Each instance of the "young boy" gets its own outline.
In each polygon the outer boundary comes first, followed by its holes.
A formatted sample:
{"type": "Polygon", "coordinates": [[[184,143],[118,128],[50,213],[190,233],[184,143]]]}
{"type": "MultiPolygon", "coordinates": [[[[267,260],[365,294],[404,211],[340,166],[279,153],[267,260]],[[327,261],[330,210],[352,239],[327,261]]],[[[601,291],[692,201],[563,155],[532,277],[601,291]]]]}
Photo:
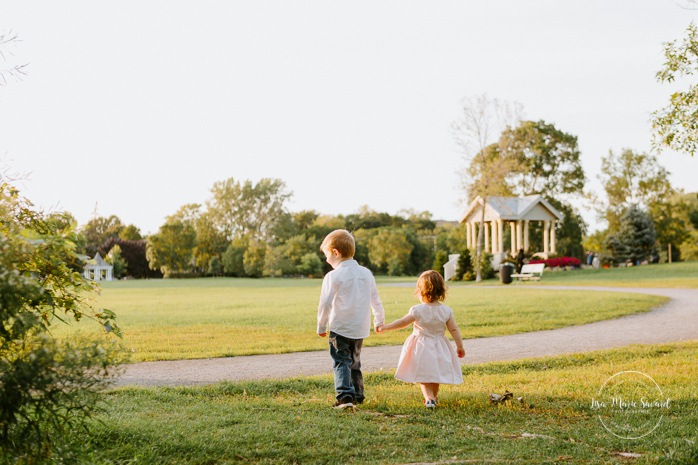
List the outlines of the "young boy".
{"type": "Polygon", "coordinates": [[[374,277],[368,269],[358,264],[353,258],[355,251],[354,237],[347,230],[334,230],[322,241],[321,248],[333,269],[324,277],[318,311],[317,333],[321,337],[326,337],[329,328],[329,349],[333,361],[336,396],[335,408],[353,407],[355,403],[361,404],[364,399],[364,389],[360,358],[363,339],[370,335],[371,309],[374,317],[374,327],[384,324],[384,310],[377,289],[374,277]]]}

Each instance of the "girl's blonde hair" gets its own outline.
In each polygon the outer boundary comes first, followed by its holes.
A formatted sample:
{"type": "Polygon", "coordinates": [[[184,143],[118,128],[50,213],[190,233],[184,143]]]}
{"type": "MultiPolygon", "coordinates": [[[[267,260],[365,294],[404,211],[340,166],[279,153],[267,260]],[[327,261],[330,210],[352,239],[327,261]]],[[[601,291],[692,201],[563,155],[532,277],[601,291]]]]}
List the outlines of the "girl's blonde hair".
{"type": "Polygon", "coordinates": [[[446,286],[443,277],[436,271],[430,270],[422,273],[419,278],[417,284],[417,288],[415,294],[421,297],[425,301],[430,303],[445,300],[446,294],[446,286]]]}

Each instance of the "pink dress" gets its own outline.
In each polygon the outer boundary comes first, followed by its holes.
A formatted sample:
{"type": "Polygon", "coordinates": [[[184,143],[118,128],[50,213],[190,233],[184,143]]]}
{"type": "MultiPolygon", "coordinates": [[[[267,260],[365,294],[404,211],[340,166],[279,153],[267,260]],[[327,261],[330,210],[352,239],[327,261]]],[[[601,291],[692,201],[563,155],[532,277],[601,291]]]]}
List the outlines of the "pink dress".
{"type": "Polygon", "coordinates": [[[453,314],[452,309],[440,303],[425,303],[412,307],[409,312],[415,319],[413,332],[404,343],[394,378],[407,382],[453,384],[462,383],[463,379],[460,364],[455,349],[445,335],[447,321],[453,314]]]}

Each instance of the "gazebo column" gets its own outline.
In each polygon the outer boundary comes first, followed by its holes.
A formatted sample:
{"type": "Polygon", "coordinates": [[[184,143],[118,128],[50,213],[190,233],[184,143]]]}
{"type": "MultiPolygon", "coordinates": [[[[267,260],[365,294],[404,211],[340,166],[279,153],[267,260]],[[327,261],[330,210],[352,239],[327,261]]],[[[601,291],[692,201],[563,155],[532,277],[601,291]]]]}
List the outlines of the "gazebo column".
{"type": "Polygon", "coordinates": [[[497,223],[494,219],[491,223],[490,227],[491,239],[491,243],[492,253],[495,254],[499,252],[498,249],[497,228],[497,223]]]}
{"type": "Polygon", "coordinates": [[[465,223],[466,233],[466,246],[469,250],[471,247],[471,223],[467,222],[465,223]]]}
{"type": "Polygon", "coordinates": [[[523,221],[520,220],[516,222],[517,245],[516,250],[517,254],[519,250],[519,249],[523,248],[523,221]]]}
{"type": "Polygon", "coordinates": [[[485,222],[484,225],[484,249],[486,253],[490,253],[490,238],[489,233],[490,235],[490,230],[489,223],[485,222]]]}
{"type": "Polygon", "coordinates": [[[524,225],[524,231],[523,236],[524,234],[524,251],[528,253],[529,247],[529,220],[525,220],[524,225]]]}
{"type": "Polygon", "coordinates": [[[499,252],[500,253],[504,252],[504,220],[503,222],[501,218],[497,220],[497,241],[499,252]]]}
{"type": "Polygon", "coordinates": [[[551,253],[554,254],[556,253],[556,244],[555,231],[555,227],[556,221],[552,219],[551,223],[550,238],[550,243],[551,253]]]}
{"type": "Polygon", "coordinates": [[[516,246],[516,237],[515,226],[515,222],[509,222],[510,230],[510,255],[514,255],[515,254],[516,246]]]}
{"type": "Polygon", "coordinates": [[[549,221],[544,221],[543,224],[544,224],[543,229],[543,251],[545,255],[546,259],[548,257],[549,253],[549,221]]]}

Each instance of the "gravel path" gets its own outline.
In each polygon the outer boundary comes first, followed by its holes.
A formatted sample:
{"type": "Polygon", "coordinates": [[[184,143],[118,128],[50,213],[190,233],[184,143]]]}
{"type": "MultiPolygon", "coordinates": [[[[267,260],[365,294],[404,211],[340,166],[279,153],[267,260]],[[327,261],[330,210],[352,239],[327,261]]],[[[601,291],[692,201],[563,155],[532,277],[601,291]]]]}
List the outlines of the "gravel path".
{"type": "MultiPolygon", "coordinates": [[[[624,288],[559,286],[536,286],[536,289],[557,289],[625,292],[668,296],[671,300],[664,305],[648,313],[627,316],[616,319],[552,330],[541,331],[505,336],[464,340],[466,356],[462,363],[472,364],[575,353],[626,346],[633,344],[655,344],[698,339],[698,289],[624,288]]],[[[176,386],[209,384],[224,381],[235,381],[265,379],[275,379],[332,373],[329,351],[317,351],[274,355],[264,355],[209,359],[153,362],[145,362],[127,365],[125,371],[116,382],[116,386],[136,385],[141,386],[176,386]]],[[[395,369],[402,346],[382,346],[378,347],[367,347],[362,350],[362,367],[364,372],[395,369]]]]}

